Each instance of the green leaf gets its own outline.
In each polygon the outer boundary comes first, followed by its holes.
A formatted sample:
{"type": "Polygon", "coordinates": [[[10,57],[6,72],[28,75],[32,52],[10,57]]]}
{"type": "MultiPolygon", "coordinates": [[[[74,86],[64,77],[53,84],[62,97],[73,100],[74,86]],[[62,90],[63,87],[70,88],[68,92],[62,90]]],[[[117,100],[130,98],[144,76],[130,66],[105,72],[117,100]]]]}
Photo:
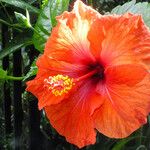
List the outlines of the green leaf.
{"type": "Polygon", "coordinates": [[[2,19],[0,19],[0,23],[4,24],[17,30],[21,32],[23,30],[20,30],[21,26],[18,24],[13,24],[9,22],[2,19]]]}
{"type": "Polygon", "coordinates": [[[5,80],[7,75],[7,71],[4,71],[1,67],[0,70],[0,79],[5,80]]]}
{"type": "Polygon", "coordinates": [[[0,59],[1,59],[6,56],[12,53],[21,48],[32,44],[31,38],[22,38],[24,39],[17,40],[15,39],[10,42],[8,46],[1,51],[0,52],[0,59]]]}
{"type": "Polygon", "coordinates": [[[31,4],[36,2],[38,0],[26,0],[26,2],[31,4]]]}
{"type": "Polygon", "coordinates": [[[15,13],[16,18],[17,20],[20,24],[22,26],[26,28],[31,28],[32,27],[30,23],[30,19],[28,11],[26,10],[27,17],[20,13],[16,12],[15,13]]]}
{"type": "Polygon", "coordinates": [[[142,2],[136,3],[136,0],[132,0],[131,2],[128,2],[121,6],[120,5],[114,8],[111,12],[111,14],[123,14],[129,12],[134,14],[138,14],[142,15],[142,16],[144,20],[144,21],[149,28],[150,26],[150,4],[147,2],[142,2]]]}
{"type": "Polygon", "coordinates": [[[22,0],[0,0],[0,2],[4,2],[8,4],[12,5],[16,7],[18,7],[22,9],[27,9],[32,12],[37,13],[39,13],[39,10],[35,7],[34,7],[31,5],[27,3],[22,0]]]}
{"type": "Polygon", "coordinates": [[[56,25],[56,21],[55,17],[58,15],[59,15],[64,11],[68,9],[69,1],[70,0],[47,0],[46,2],[45,0],[43,7],[41,9],[37,22],[35,26],[34,31],[33,41],[35,48],[41,52],[43,52],[45,44],[47,40],[50,35],[52,28],[56,25]]]}
{"type": "Polygon", "coordinates": [[[129,11],[135,6],[136,0],[130,0],[132,1],[128,2],[121,6],[119,5],[112,10],[111,13],[114,14],[123,14],[129,11]]]}
{"type": "Polygon", "coordinates": [[[87,150],[111,150],[113,145],[115,144],[117,139],[109,138],[108,138],[100,133],[98,131],[96,138],[96,143],[94,145],[87,147],[87,150]]]}
{"type": "Polygon", "coordinates": [[[37,71],[38,69],[36,65],[36,60],[38,59],[35,59],[32,64],[29,71],[25,76],[23,81],[27,80],[29,78],[36,75],[37,73],[37,71]]]}
{"type": "Polygon", "coordinates": [[[25,78],[23,77],[19,77],[9,76],[7,75],[7,71],[6,71],[1,68],[0,69],[0,80],[23,80],[25,78]]]}
{"type": "Polygon", "coordinates": [[[56,21],[56,16],[60,15],[61,13],[68,9],[69,4],[69,0],[53,0],[53,3],[51,3],[51,7],[50,11],[51,17],[51,21],[53,28],[55,26],[57,22],[56,21]]]}
{"type": "MultiPolygon", "coordinates": [[[[125,145],[129,142],[137,138],[142,138],[139,136],[133,136],[135,137],[130,137],[122,139],[113,146],[112,150],[122,150],[125,145]]],[[[146,138],[144,136],[141,137],[146,138]]]]}

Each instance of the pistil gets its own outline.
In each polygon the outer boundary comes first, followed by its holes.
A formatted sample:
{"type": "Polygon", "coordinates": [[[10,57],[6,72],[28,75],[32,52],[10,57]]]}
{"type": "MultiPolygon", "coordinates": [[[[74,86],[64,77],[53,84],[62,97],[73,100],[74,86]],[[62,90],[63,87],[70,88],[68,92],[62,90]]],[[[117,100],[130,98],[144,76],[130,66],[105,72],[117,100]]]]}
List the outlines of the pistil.
{"type": "Polygon", "coordinates": [[[92,76],[98,72],[98,70],[96,69],[94,70],[93,70],[90,72],[78,78],[75,78],[74,81],[75,83],[86,79],[92,76]]]}
{"type": "Polygon", "coordinates": [[[94,75],[98,73],[98,69],[95,69],[93,70],[88,73],[84,75],[79,77],[80,78],[71,78],[68,76],[66,76],[59,74],[55,76],[49,76],[49,78],[44,80],[44,86],[48,88],[52,93],[53,94],[56,96],[60,96],[64,94],[67,94],[72,88],[76,83],[89,78],[94,75]]]}

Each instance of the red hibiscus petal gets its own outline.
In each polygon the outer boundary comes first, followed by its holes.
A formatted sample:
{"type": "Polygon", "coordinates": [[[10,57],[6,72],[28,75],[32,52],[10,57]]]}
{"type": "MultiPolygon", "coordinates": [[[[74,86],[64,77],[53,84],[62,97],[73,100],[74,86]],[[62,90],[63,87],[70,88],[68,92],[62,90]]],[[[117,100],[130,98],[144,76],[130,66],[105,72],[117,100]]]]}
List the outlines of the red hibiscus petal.
{"type": "Polygon", "coordinates": [[[104,25],[100,28],[103,32],[102,36],[105,38],[100,40],[102,44],[96,49],[101,49],[101,55],[100,53],[102,63],[106,66],[110,65],[135,63],[133,62],[135,61],[139,61],[149,57],[148,54],[149,48],[148,50],[149,37],[150,33],[146,27],[145,26],[141,18],[141,16],[129,14],[126,14],[121,16],[113,15],[105,17],[101,17],[99,20],[99,24],[103,24],[104,25]],[[106,24],[104,21],[105,20],[106,24]]]}
{"type": "Polygon", "coordinates": [[[64,94],[60,96],[56,96],[52,94],[52,92],[47,88],[49,87],[44,87],[45,84],[44,79],[48,79],[50,75],[51,76],[54,76],[60,74],[64,75],[68,75],[71,77],[77,77],[85,71],[85,66],[77,64],[78,65],[68,63],[63,61],[58,61],[48,57],[49,56],[43,55],[40,58],[39,56],[37,63],[36,63],[39,69],[36,77],[34,80],[27,82],[27,86],[26,90],[30,92],[35,95],[38,99],[38,103],[39,109],[41,109],[46,106],[48,106],[52,104],[56,104],[63,100],[65,98],[71,93],[69,92],[68,94],[64,94]]]}
{"type": "Polygon", "coordinates": [[[98,93],[94,92],[93,95],[92,93],[89,99],[90,109],[89,108],[90,111],[91,116],[92,115],[96,109],[100,107],[104,102],[104,98],[98,93]]]}
{"type": "MultiPolygon", "coordinates": [[[[117,112],[109,101],[110,100],[106,100],[104,104],[101,107],[101,109],[97,109],[94,114],[93,117],[95,122],[95,126],[98,131],[103,134],[111,138],[123,138],[128,136],[142,125],[139,122],[133,118],[132,122],[128,121],[120,116],[121,115],[117,112]]],[[[145,118],[144,118],[145,120],[147,119],[145,118]]]]}
{"type": "Polygon", "coordinates": [[[102,48],[102,42],[104,41],[107,30],[109,30],[116,21],[117,17],[113,16],[109,16],[109,15],[107,16],[97,15],[91,25],[90,29],[88,33],[88,39],[90,42],[90,49],[93,55],[98,59],[100,59],[100,55],[102,48]]]}
{"type": "Polygon", "coordinates": [[[37,97],[38,97],[41,92],[42,94],[43,88],[43,82],[44,78],[39,78],[39,80],[37,76],[35,79],[30,81],[26,82],[27,86],[26,90],[31,92],[32,93],[37,97]]]}
{"type": "Polygon", "coordinates": [[[132,86],[136,84],[142,80],[148,73],[147,70],[144,69],[142,65],[131,64],[127,64],[125,65],[121,65],[117,66],[107,67],[106,71],[105,69],[106,80],[107,84],[125,84],[129,86],[132,86]]]}
{"type": "Polygon", "coordinates": [[[60,103],[64,98],[66,95],[59,96],[57,97],[50,92],[51,91],[46,90],[44,91],[43,91],[41,96],[39,97],[38,98],[38,105],[40,111],[42,109],[46,106],[48,106],[60,103]]]}
{"type": "Polygon", "coordinates": [[[81,86],[76,92],[76,93],[71,96],[67,99],[56,105],[52,105],[48,107],[45,107],[45,110],[50,122],[55,129],[62,135],[66,137],[67,141],[76,145],[80,148],[87,145],[95,143],[95,133],[93,123],[91,116],[91,115],[94,111],[94,110],[102,105],[103,101],[100,96],[101,95],[95,94],[91,81],[87,81],[86,83],[82,83],[85,85],[81,85],[81,86]]]}
{"type": "Polygon", "coordinates": [[[81,63],[79,62],[86,63],[95,61],[95,59],[90,51],[89,44],[90,46],[90,44],[87,38],[87,35],[89,31],[91,23],[98,14],[99,16],[98,12],[97,12],[90,7],[84,5],[81,1],[77,0],[75,3],[74,8],[71,12],[64,12],[61,16],[57,17],[58,23],[57,27],[53,29],[51,36],[47,42],[45,48],[45,53],[58,60],[62,60],[75,63],[81,63]]]}
{"type": "Polygon", "coordinates": [[[104,96],[105,98],[103,105],[96,110],[93,115],[94,120],[96,129],[100,132],[104,134],[109,137],[116,138],[123,138],[128,136],[129,135],[142,125],[146,123],[146,118],[148,114],[150,111],[150,79],[149,74],[147,74],[144,79],[140,82],[133,86],[128,86],[124,84],[119,84],[113,83],[115,84],[109,84],[105,86],[105,92],[106,92],[104,96]]]}
{"type": "Polygon", "coordinates": [[[38,106],[40,111],[43,107],[48,106],[54,104],[56,104],[63,100],[64,96],[67,96],[65,95],[60,96],[62,97],[57,97],[52,94],[48,89],[49,88],[44,87],[44,78],[35,78],[34,80],[30,81],[29,81],[25,84],[27,84],[27,86],[26,90],[30,92],[35,95],[38,99],[38,106]]]}
{"type": "Polygon", "coordinates": [[[56,74],[66,74],[70,76],[76,76],[80,73],[84,72],[86,68],[86,66],[81,64],[73,64],[63,61],[59,61],[50,57],[51,56],[45,55],[43,55],[39,57],[36,63],[36,64],[40,70],[42,69],[48,72],[52,72],[52,71],[56,74]]]}
{"type": "Polygon", "coordinates": [[[76,103],[70,102],[69,100],[65,100],[59,104],[53,106],[45,107],[45,109],[47,116],[49,119],[53,127],[62,135],[66,137],[67,141],[76,145],[80,148],[86,146],[84,145],[94,144],[95,142],[95,133],[92,120],[88,113],[88,106],[85,105],[87,104],[81,104],[80,102],[79,106],[76,106],[76,103]],[[83,108],[84,106],[84,110],[83,108]]]}

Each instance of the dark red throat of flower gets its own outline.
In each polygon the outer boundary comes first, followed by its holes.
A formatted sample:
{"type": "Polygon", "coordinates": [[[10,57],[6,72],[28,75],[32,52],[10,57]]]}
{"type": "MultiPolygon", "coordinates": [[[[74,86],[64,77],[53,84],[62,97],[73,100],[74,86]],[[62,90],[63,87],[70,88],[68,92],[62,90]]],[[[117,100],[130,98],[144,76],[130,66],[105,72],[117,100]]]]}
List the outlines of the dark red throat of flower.
{"type": "Polygon", "coordinates": [[[44,86],[48,88],[52,93],[53,94],[56,96],[60,96],[69,92],[76,83],[92,77],[95,78],[95,77],[101,80],[104,78],[104,69],[101,67],[96,67],[95,69],[90,71],[86,74],[77,78],[71,78],[68,76],[66,76],[59,74],[55,76],[50,76],[49,78],[44,80],[44,86]]]}

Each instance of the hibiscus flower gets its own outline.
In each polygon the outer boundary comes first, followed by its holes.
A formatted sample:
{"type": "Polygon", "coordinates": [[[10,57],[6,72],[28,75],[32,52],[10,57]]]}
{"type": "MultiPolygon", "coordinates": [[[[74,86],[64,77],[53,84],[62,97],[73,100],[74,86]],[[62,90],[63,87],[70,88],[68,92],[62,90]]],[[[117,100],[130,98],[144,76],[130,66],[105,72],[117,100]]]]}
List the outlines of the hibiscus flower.
{"type": "Polygon", "coordinates": [[[150,33],[148,29],[145,25],[140,15],[127,14],[123,15],[101,15],[90,7],[77,0],[72,11],[70,12],[65,12],[61,15],[57,17],[58,24],[53,30],[51,35],[46,44],[44,54],[37,59],[38,72],[35,79],[27,82],[27,90],[34,94],[38,99],[38,106],[41,111],[43,107],[51,124],[61,135],[65,136],[67,141],[76,145],[81,148],[82,147],[90,144],[94,144],[96,139],[96,130],[105,135],[112,138],[123,138],[128,136],[137,129],[147,122],[146,118],[150,110],[150,76],[148,70],[149,69],[150,33]]]}

